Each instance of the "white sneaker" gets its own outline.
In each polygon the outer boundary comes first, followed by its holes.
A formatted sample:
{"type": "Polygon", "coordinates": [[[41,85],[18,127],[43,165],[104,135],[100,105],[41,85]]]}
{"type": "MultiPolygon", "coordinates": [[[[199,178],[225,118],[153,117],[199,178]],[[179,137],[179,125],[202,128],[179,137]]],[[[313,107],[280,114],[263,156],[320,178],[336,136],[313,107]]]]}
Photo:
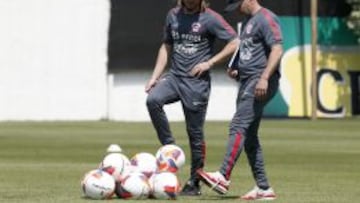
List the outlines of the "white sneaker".
{"type": "Polygon", "coordinates": [[[223,195],[227,193],[228,189],[229,189],[230,181],[226,180],[225,178],[219,171],[215,172],[206,172],[201,169],[200,168],[197,172],[201,180],[213,190],[219,194],[223,195]]]}
{"type": "Polygon", "coordinates": [[[271,187],[266,190],[260,189],[259,187],[255,186],[253,189],[241,197],[241,199],[246,200],[274,200],[276,199],[276,195],[274,191],[271,187]]]}

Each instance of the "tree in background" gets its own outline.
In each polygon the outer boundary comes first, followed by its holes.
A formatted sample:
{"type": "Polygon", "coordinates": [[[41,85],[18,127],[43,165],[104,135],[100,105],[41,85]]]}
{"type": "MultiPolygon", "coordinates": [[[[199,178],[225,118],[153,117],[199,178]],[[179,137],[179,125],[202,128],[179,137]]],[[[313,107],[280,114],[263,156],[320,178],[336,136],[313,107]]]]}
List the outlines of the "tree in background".
{"type": "Polygon", "coordinates": [[[358,41],[360,44],[360,0],[347,0],[347,3],[351,4],[352,10],[350,14],[347,18],[346,21],[347,21],[347,25],[358,37],[358,41]]]}

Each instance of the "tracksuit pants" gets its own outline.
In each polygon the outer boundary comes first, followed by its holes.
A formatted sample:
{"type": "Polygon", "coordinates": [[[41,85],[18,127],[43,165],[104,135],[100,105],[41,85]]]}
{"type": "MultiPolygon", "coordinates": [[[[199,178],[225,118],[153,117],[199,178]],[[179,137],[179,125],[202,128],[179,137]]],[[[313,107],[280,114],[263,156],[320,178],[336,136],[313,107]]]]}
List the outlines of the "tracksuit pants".
{"type": "Polygon", "coordinates": [[[185,77],[180,77],[169,73],[160,79],[153,89],[149,92],[146,103],[152,123],[157,133],[158,138],[162,145],[169,144],[175,144],[175,140],[172,134],[166,114],[163,109],[164,105],[180,101],[182,105],[186,123],[186,128],[189,140],[191,155],[191,163],[190,180],[194,181],[197,184],[199,180],[196,174],[196,170],[204,167],[205,151],[205,145],[203,128],[205,119],[208,102],[210,91],[210,77],[207,76],[199,78],[185,77]]]}
{"type": "Polygon", "coordinates": [[[262,151],[258,135],[258,131],[264,107],[267,103],[275,94],[278,88],[279,74],[275,74],[269,79],[268,86],[267,97],[265,101],[258,101],[255,97],[255,87],[259,79],[259,77],[244,79],[239,81],[239,85],[240,85],[237,98],[236,111],[229,126],[229,138],[224,159],[220,169],[220,172],[228,179],[230,179],[231,172],[243,149],[245,150],[252,173],[257,185],[261,188],[268,188],[269,184],[266,176],[262,151]]]}

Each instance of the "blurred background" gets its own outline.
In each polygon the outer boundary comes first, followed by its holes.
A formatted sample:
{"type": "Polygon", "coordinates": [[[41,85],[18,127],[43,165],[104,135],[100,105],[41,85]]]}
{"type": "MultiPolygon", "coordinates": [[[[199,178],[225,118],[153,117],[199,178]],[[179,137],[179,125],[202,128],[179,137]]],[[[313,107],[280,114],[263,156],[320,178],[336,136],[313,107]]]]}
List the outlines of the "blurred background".
{"type": "MultiPolygon", "coordinates": [[[[128,121],[148,121],[149,117],[145,106],[146,94],[143,88],[151,74],[162,36],[162,27],[168,10],[175,5],[175,1],[145,0],[128,1],[120,0],[35,0],[29,1],[23,0],[9,1],[0,1],[0,25],[2,29],[0,33],[0,121],[16,120],[105,120],[128,121]]],[[[359,0],[318,0],[316,66],[317,80],[311,81],[311,0],[305,0],[261,0],[262,5],[272,10],[279,16],[284,38],[284,55],[281,62],[281,70],[282,76],[280,89],[276,96],[266,107],[265,117],[294,117],[311,118],[312,106],[311,90],[315,82],[317,91],[316,106],[316,116],[322,118],[336,118],[353,117],[360,114],[360,85],[359,6],[359,0]]],[[[208,120],[229,120],[234,112],[237,84],[225,76],[226,63],[213,69],[212,74],[213,83],[207,117],[208,120]]],[[[170,120],[184,120],[180,104],[165,106],[170,120]]],[[[236,30],[242,16],[234,13],[223,15],[236,30]]],[[[210,7],[221,14],[226,1],[210,0],[210,7]]],[[[217,49],[222,46],[222,42],[218,42],[217,49]]]]}

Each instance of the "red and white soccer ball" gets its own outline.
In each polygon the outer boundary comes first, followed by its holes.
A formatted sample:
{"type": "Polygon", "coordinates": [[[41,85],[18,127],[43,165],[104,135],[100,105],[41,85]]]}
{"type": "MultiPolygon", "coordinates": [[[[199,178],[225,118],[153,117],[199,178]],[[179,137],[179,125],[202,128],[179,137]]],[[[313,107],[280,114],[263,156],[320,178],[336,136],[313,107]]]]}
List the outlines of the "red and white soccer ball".
{"type": "Polygon", "coordinates": [[[99,168],[113,176],[116,181],[120,180],[121,179],[127,174],[130,169],[130,162],[128,158],[123,154],[119,153],[109,153],[104,157],[102,161],[99,165],[99,168]]]}
{"type": "Polygon", "coordinates": [[[155,156],[149,153],[145,152],[140,152],[142,153],[138,153],[131,158],[130,161],[132,168],[131,170],[134,172],[138,172],[142,173],[148,177],[148,178],[151,177],[152,174],[156,172],[157,168],[156,160],[155,156]]]}
{"type": "Polygon", "coordinates": [[[148,180],[148,178],[142,173],[136,172],[132,172],[122,179],[121,182],[117,182],[115,191],[116,195],[120,198],[127,199],[144,199],[148,198],[151,190],[148,180]]]}
{"type": "Polygon", "coordinates": [[[180,183],[175,173],[167,172],[161,172],[153,175],[150,180],[150,184],[152,188],[152,196],[157,199],[176,199],[178,194],[180,190],[180,183]]]}
{"type": "Polygon", "coordinates": [[[158,171],[168,171],[174,173],[178,171],[185,163],[185,154],[183,150],[178,146],[173,144],[169,144],[163,146],[159,148],[155,156],[156,158],[157,163],[158,171]]]}
{"type": "Polygon", "coordinates": [[[88,171],[90,172],[86,173],[82,181],[81,180],[81,185],[84,195],[89,198],[94,199],[109,199],[113,196],[115,189],[115,181],[113,177],[107,173],[101,170],[97,169],[96,170],[88,171]]]}

